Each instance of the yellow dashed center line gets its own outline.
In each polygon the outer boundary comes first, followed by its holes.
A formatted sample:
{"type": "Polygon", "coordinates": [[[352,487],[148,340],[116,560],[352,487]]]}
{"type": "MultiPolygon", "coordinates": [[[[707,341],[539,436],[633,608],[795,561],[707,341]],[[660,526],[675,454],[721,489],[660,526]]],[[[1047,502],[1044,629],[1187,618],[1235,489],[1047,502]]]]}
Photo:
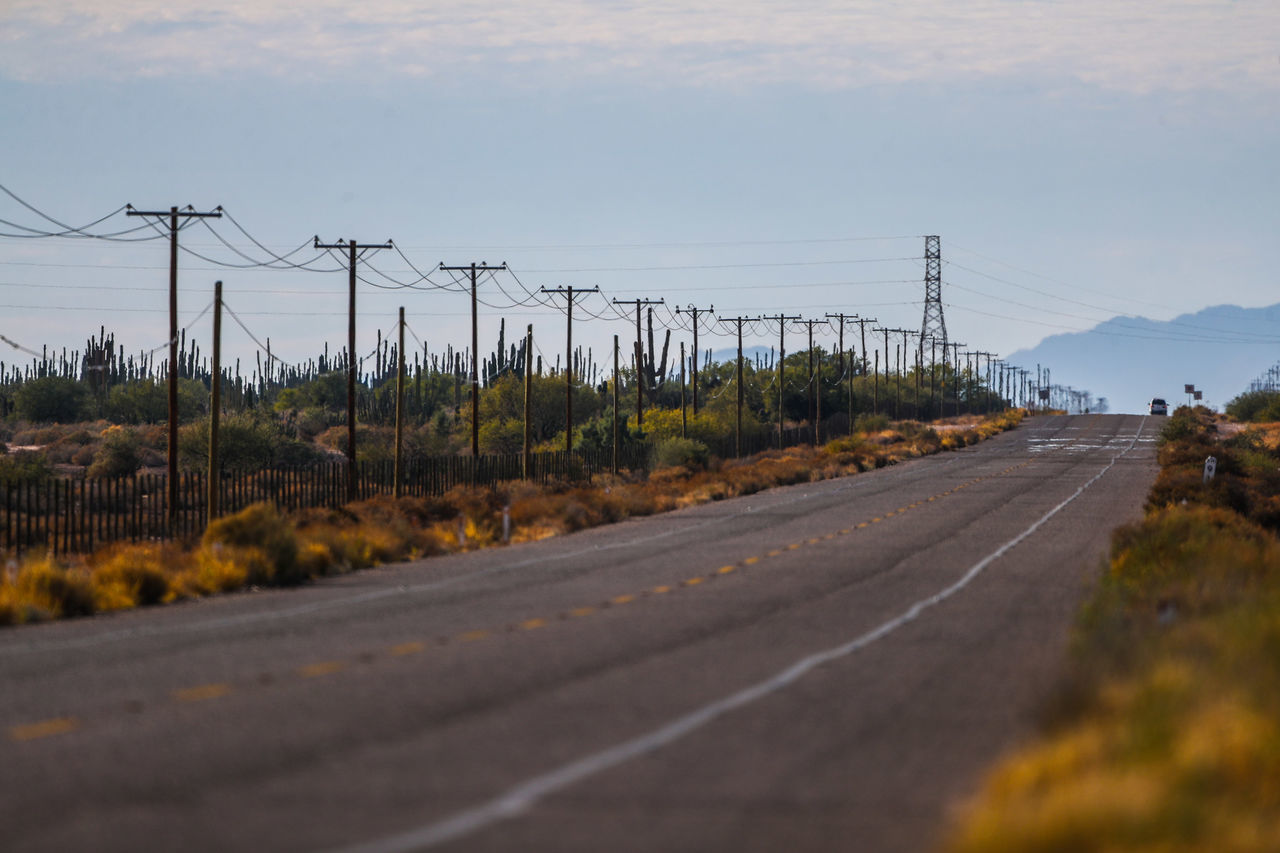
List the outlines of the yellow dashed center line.
{"type": "Polygon", "coordinates": [[[346,668],[347,664],[342,661],[323,661],[299,667],[298,673],[304,677],[311,678],[319,677],[334,673],[346,668]]]}
{"type": "Polygon", "coordinates": [[[743,560],[744,565],[753,565],[759,562],[761,558],[756,556],[752,556],[754,557],[749,557],[743,560]]]}
{"type": "Polygon", "coordinates": [[[213,683],[198,686],[173,690],[172,697],[176,700],[182,702],[198,702],[218,698],[226,695],[232,691],[231,685],[224,683],[213,683]]]}
{"type": "Polygon", "coordinates": [[[426,648],[425,642],[415,641],[399,644],[391,647],[390,652],[393,656],[404,656],[423,652],[426,648]]]}
{"type": "Polygon", "coordinates": [[[595,612],[596,608],[588,606],[589,607],[580,607],[569,611],[570,615],[574,617],[581,617],[589,615],[595,612]]]}
{"type": "Polygon", "coordinates": [[[29,741],[74,731],[79,728],[79,721],[74,717],[61,717],[30,724],[14,726],[9,729],[11,739],[17,741],[29,741]]]}
{"type": "Polygon", "coordinates": [[[685,580],[682,583],[683,586],[695,586],[704,582],[705,578],[701,577],[694,577],[685,580]]]}
{"type": "Polygon", "coordinates": [[[720,567],[717,571],[717,574],[724,575],[732,572],[736,570],[736,566],[730,565],[720,567]]]}
{"type": "Polygon", "coordinates": [[[613,597],[610,601],[611,604],[619,605],[629,603],[635,600],[635,596],[631,594],[624,594],[613,597]]]}
{"type": "Polygon", "coordinates": [[[457,636],[457,640],[464,642],[471,642],[487,638],[491,635],[491,631],[484,629],[478,629],[465,632],[457,636]]]}
{"type": "Polygon", "coordinates": [[[544,618],[532,618],[519,623],[518,627],[523,630],[533,630],[545,627],[549,623],[544,618]]]}
{"type": "Polygon", "coordinates": [[[661,586],[654,587],[651,591],[656,594],[664,594],[670,592],[672,589],[672,587],[664,585],[659,585],[661,586]]]}

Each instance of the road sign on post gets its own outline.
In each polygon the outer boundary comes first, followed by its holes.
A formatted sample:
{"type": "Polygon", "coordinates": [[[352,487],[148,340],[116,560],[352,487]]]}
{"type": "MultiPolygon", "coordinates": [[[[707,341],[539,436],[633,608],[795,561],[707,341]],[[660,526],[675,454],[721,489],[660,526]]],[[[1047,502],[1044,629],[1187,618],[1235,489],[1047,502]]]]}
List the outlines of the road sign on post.
{"type": "Polygon", "coordinates": [[[1203,482],[1206,484],[1210,483],[1215,477],[1217,460],[1215,456],[1210,456],[1205,459],[1203,478],[1203,482]]]}

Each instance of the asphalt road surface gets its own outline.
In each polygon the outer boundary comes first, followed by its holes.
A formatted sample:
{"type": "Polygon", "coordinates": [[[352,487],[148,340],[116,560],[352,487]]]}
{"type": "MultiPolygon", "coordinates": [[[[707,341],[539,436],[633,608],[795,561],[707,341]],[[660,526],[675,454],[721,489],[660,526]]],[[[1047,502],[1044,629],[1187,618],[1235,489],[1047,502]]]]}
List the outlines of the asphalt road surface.
{"type": "Polygon", "coordinates": [[[916,851],[931,848],[997,756],[1034,735],[1036,714],[1060,671],[1073,615],[1102,564],[1112,527],[1137,518],[1155,471],[1154,440],[1162,418],[1095,416],[1039,417],[980,445],[840,480],[790,487],[530,544],[380,568],[292,590],[258,592],[80,621],[0,630],[0,849],[41,850],[916,851]]]}

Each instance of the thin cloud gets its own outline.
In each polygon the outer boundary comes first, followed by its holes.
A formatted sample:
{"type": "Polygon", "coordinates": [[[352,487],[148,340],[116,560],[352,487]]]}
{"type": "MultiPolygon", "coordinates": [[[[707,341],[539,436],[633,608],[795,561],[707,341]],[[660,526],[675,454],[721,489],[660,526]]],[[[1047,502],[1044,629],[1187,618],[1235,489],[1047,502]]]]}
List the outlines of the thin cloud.
{"type": "Polygon", "coordinates": [[[1076,80],[1101,88],[1125,92],[1202,91],[1274,92],[1280,84],[1280,6],[1269,0],[1124,2],[1109,0],[935,0],[913,3],[825,1],[790,4],[752,0],[716,0],[690,3],[540,0],[518,3],[477,0],[369,0],[365,2],[248,0],[202,5],[142,0],[16,0],[0,12],[0,74],[13,79],[38,80],[228,73],[307,78],[349,75],[449,78],[463,73],[511,78],[539,84],[603,75],[622,75],[644,82],[713,86],[796,83],[826,88],[1030,76],[1076,80]]]}

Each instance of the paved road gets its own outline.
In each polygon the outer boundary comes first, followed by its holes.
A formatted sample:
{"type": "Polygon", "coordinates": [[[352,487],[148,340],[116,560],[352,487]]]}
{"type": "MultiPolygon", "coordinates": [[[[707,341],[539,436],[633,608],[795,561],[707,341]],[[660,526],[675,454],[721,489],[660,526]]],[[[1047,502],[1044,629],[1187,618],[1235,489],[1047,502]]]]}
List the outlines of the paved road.
{"type": "Polygon", "coordinates": [[[927,850],[992,758],[1034,732],[1034,715],[1061,664],[1072,614],[1105,553],[1110,528],[1136,517],[1155,471],[1154,439],[1160,420],[1134,416],[1040,417],[981,445],[846,479],[781,489],[542,542],[372,570],[296,590],[253,593],[104,618],[0,631],[0,846],[7,850],[477,850],[482,851],[927,850]]]}

